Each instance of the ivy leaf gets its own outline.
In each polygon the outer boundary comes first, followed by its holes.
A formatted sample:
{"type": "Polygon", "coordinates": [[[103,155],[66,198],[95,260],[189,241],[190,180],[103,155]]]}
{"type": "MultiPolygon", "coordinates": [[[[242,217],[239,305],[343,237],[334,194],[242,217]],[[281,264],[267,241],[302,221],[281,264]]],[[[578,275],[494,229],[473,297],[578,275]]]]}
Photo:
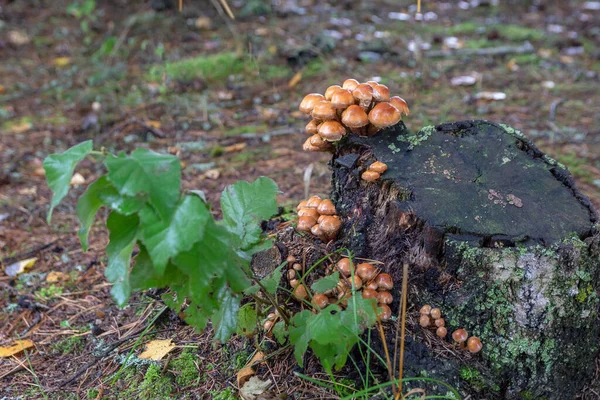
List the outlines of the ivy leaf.
{"type": "Polygon", "coordinates": [[[238,333],[242,334],[246,336],[251,336],[255,333],[257,325],[257,314],[253,303],[250,303],[243,306],[239,309],[238,316],[238,322],[237,329],[238,333]]]}
{"type": "Polygon", "coordinates": [[[67,194],[70,186],[70,182],[76,165],[86,157],[93,150],[93,144],[91,140],[88,140],[70,148],[62,154],[54,154],[47,157],[44,161],[43,165],[46,175],[47,183],[53,193],[50,208],[47,217],[47,222],[50,223],[53,210],[67,194]]]}
{"type": "Polygon", "coordinates": [[[316,293],[323,293],[328,290],[336,287],[340,279],[338,270],[332,274],[320,279],[311,285],[311,289],[316,293]]]}
{"type": "Polygon", "coordinates": [[[142,240],[148,250],[154,266],[158,274],[162,275],[167,264],[170,259],[180,253],[190,250],[194,243],[199,242],[202,238],[206,224],[211,216],[205,205],[200,198],[194,195],[188,195],[182,199],[168,221],[164,221],[150,209],[143,210],[140,214],[141,222],[141,232],[142,240]]]}
{"type": "Polygon", "coordinates": [[[223,223],[226,228],[239,239],[239,248],[243,250],[249,249],[253,245],[260,241],[261,230],[259,222],[274,215],[277,211],[276,195],[278,191],[276,183],[272,180],[262,176],[252,183],[241,181],[234,184],[226,188],[223,192],[221,198],[221,204],[223,215],[223,223]]]}
{"type": "Polygon", "coordinates": [[[215,334],[215,338],[223,343],[234,333],[237,325],[237,314],[239,309],[240,297],[234,294],[228,286],[224,285],[219,288],[216,296],[219,306],[217,310],[213,314],[211,319],[214,327],[215,334]]]}
{"type": "Polygon", "coordinates": [[[122,196],[134,197],[139,194],[144,195],[162,219],[168,220],[174,209],[180,197],[180,164],[178,159],[171,155],[164,155],[145,149],[136,149],[128,156],[121,152],[118,157],[112,156],[104,159],[108,170],[108,179],[117,189],[122,196]]]}
{"type": "Polygon", "coordinates": [[[101,197],[101,193],[113,192],[117,194],[116,190],[110,183],[105,176],[101,176],[98,180],[89,185],[87,189],[77,202],[77,214],[82,225],[78,232],[82,247],[85,252],[88,248],[88,238],[89,230],[94,220],[96,214],[100,207],[104,205],[101,197]]]}
{"type": "Polygon", "coordinates": [[[139,220],[137,215],[125,216],[113,211],[109,216],[107,220],[107,226],[109,230],[109,243],[106,249],[108,260],[108,264],[105,271],[105,275],[109,282],[113,284],[111,291],[112,296],[121,308],[125,305],[130,295],[131,290],[129,278],[130,262],[132,252],[139,226],[139,220]]]}

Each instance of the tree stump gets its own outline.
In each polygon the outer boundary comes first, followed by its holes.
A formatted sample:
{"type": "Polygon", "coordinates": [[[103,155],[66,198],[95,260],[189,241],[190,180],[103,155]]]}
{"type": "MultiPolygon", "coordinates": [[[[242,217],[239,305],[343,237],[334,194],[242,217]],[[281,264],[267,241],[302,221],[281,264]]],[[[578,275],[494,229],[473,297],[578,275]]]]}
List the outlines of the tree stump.
{"type": "Polygon", "coordinates": [[[598,350],[599,322],[598,280],[600,276],[600,239],[598,216],[588,199],[576,189],[567,169],[541,152],[521,133],[507,126],[484,121],[461,121],[423,129],[411,134],[402,123],[369,137],[350,136],[340,143],[332,159],[333,179],[333,199],[344,224],[337,245],[350,248],[356,256],[384,261],[386,271],[394,277],[396,285],[394,312],[398,309],[402,262],[410,263],[409,299],[410,311],[409,328],[415,335],[408,340],[404,376],[418,376],[424,369],[429,377],[437,378],[476,398],[537,399],[572,399],[593,377],[598,350]],[[419,307],[425,304],[440,307],[448,329],[448,338],[442,340],[416,323],[419,307]],[[483,350],[474,356],[450,343],[450,332],[462,327],[483,341],[483,350]],[[360,175],[375,159],[388,165],[387,171],[375,183],[361,180],[360,175]]]}

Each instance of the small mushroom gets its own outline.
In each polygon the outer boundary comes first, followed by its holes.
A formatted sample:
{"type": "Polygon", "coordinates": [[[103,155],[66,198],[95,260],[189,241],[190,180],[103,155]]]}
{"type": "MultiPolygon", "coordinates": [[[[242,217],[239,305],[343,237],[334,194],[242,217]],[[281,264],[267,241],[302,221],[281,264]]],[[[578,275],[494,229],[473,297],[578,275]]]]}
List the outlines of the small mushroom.
{"type": "Polygon", "coordinates": [[[391,310],[388,305],[382,304],[378,305],[378,306],[381,310],[379,313],[379,318],[383,321],[387,321],[391,318],[392,314],[391,310]]]}
{"type": "Polygon", "coordinates": [[[296,209],[297,209],[298,212],[301,209],[306,207],[307,206],[307,202],[308,201],[305,200],[301,201],[298,205],[296,209]]]}
{"type": "Polygon", "coordinates": [[[393,301],[393,297],[391,293],[387,291],[382,291],[377,293],[377,302],[380,304],[391,304],[393,301]]]}
{"type": "Polygon", "coordinates": [[[441,311],[440,309],[436,307],[437,308],[432,308],[430,314],[432,318],[437,319],[441,318],[441,311]]]}
{"type": "Polygon", "coordinates": [[[331,100],[331,104],[332,108],[337,109],[345,109],[350,106],[355,104],[355,99],[351,92],[347,90],[342,89],[337,91],[333,93],[331,100]]]}
{"type": "Polygon", "coordinates": [[[385,273],[380,273],[376,278],[375,280],[377,283],[379,289],[386,290],[391,290],[393,287],[393,282],[392,278],[389,274],[385,273]]]}
{"type": "Polygon", "coordinates": [[[323,241],[327,241],[327,237],[321,228],[319,224],[315,224],[311,229],[311,234],[312,234],[319,239],[323,241]]]}
{"type": "Polygon", "coordinates": [[[372,182],[380,178],[380,174],[374,171],[368,170],[361,174],[361,178],[366,181],[368,182],[372,182]]]}
{"type": "Polygon", "coordinates": [[[286,260],[289,264],[293,264],[296,260],[296,259],[293,255],[289,255],[286,260]]]}
{"type": "Polygon", "coordinates": [[[407,104],[405,100],[398,96],[394,96],[390,98],[389,103],[397,109],[400,113],[405,115],[409,115],[409,109],[407,104]]]}
{"type": "Polygon", "coordinates": [[[435,319],[434,324],[435,322],[436,327],[444,327],[445,325],[445,320],[442,318],[437,318],[439,319],[435,319]]]}
{"type": "Polygon", "coordinates": [[[452,337],[455,342],[461,345],[461,347],[464,347],[464,343],[467,339],[468,338],[468,334],[466,330],[461,328],[457,330],[452,333],[452,337]]]}
{"type": "Polygon", "coordinates": [[[302,271],[303,268],[301,264],[299,263],[294,263],[292,267],[294,270],[298,271],[302,271]]]}
{"type": "MultiPolygon", "coordinates": [[[[321,148],[325,146],[324,138],[319,134],[315,134],[310,137],[310,144],[315,147],[317,148],[321,148]]],[[[323,125],[322,123],[321,126],[323,125]]]]}
{"type": "Polygon", "coordinates": [[[397,124],[401,119],[401,115],[399,111],[393,106],[386,102],[382,102],[374,106],[372,110],[369,112],[368,117],[371,124],[369,132],[370,134],[374,134],[379,130],[397,124]]]}
{"type": "Polygon", "coordinates": [[[315,294],[311,302],[315,308],[322,309],[328,306],[329,304],[329,300],[327,296],[323,294],[315,294]]]}
{"type": "Polygon", "coordinates": [[[320,227],[328,239],[331,240],[336,237],[338,232],[341,227],[342,223],[339,217],[335,216],[325,216],[319,224],[320,227]]]}
{"type": "Polygon", "coordinates": [[[266,320],[263,326],[264,330],[268,332],[269,331],[271,330],[274,324],[274,321],[270,320],[266,320]]]}
{"type": "Polygon", "coordinates": [[[426,315],[430,315],[430,314],[432,307],[430,305],[426,304],[425,305],[421,307],[420,312],[421,314],[426,315]]]}
{"type": "Polygon", "coordinates": [[[443,327],[438,327],[436,330],[436,335],[442,339],[446,337],[447,333],[447,328],[443,327]]]}
{"type": "Polygon", "coordinates": [[[350,259],[348,258],[341,258],[336,264],[336,266],[343,276],[350,276],[351,274],[352,267],[352,263],[350,259]]]}
{"type": "Polygon", "coordinates": [[[430,326],[431,321],[429,316],[424,314],[420,316],[419,323],[421,327],[425,328],[430,326]]]}
{"type": "Polygon", "coordinates": [[[317,103],[325,99],[324,96],[318,93],[313,93],[306,95],[301,102],[299,108],[300,111],[305,114],[310,114],[314,108],[317,103]]]}
{"type": "Polygon", "coordinates": [[[378,292],[375,290],[364,288],[362,292],[362,297],[366,299],[373,298],[377,299],[378,292]]]}
{"type": "Polygon", "coordinates": [[[341,120],[343,124],[347,127],[354,133],[363,136],[367,133],[365,127],[369,124],[368,116],[364,110],[360,106],[356,105],[351,105],[342,112],[341,116],[341,120]]]}
{"type": "Polygon", "coordinates": [[[323,199],[319,204],[317,208],[318,213],[323,216],[324,215],[334,215],[336,214],[336,210],[334,205],[332,201],[328,199],[323,199]]]}
{"type": "Polygon", "coordinates": [[[350,78],[345,80],[342,85],[342,88],[345,89],[352,91],[359,85],[359,82],[355,79],[350,78]]]}
{"type": "Polygon", "coordinates": [[[300,231],[306,232],[310,232],[311,228],[317,223],[316,219],[310,216],[301,216],[300,218],[299,216],[297,228],[300,231]]]}
{"type": "Polygon", "coordinates": [[[334,142],[338,141],[347,133],[345,128],[342,124],[337,121],[325,121],[320,125],[318,134],[325,140],[329,142],[334,142]]]}
{"type": "Polygon", "coordinates": [[[305,128],[305,132],[311,135],[317,134],[320,123],[319,121],[313,119],[307,124],[305,128]]]}
{"type": "Polygon", "coordinates": [[[311,143],[311,139],[315,140],[317,139],[312,139],[316,136],[322,140],[318,134],[316,134],[306,139],[306,140],[303,145],[303,150],[305,151],[318,152],[326,152],[331,150],[332,149],[331,145],[327,142],[323,141],[323,145],[319,147],[315,146],[311,143]]]}
{"type": "Polygon", "coordinates": [[[354,287],[356,291],[362,288],[363,283],[359,276],[357,275],[353,275],[355,276],[349,277],[347,279],[347,283],[350,287],[354,287]]]}
{"type": "Polygon", "coordinates": [[[299,280],[295,279],[293,279],[289,281],[291,287],[294,289],[298,286],[299,282],[299,280]]]}
{"type": "Polygon", "coordinates": [[[373,279],[377,276],[377,271],[373,265],[369,263],[361,263],[356,266],[356,271],[359,277],[360,277],[365,281],[369,281],[373,279]]]}
{"type": "Polygon", "coordinates": [[[373,89],[373,100],[377,102],[381,102],[388,101],[390,98],[390,92],[388,87],[382,84],[377,84],[379,83],[374,82],[374,84],[371,84],[372,81],[366,82],[371,85],[373,89]]]}
{"type": "Polygon", "coordinates": [[[336,119],[337,115],[335,110],[332,106],[330,102],[326,100],[322,100],[316,103],[311,113],[312,118],[323,121],[336,119]]]}
{"type": "Polygon", "coordinates": [[[467,344],[467,348],[471,353],[475,353],[479,352],[482,348],[482,345],[481,340],[477,337],[473,336],[468,339],[467,344]]]}
{"type": "Polygon", "coordinates": [[[325,100],[331,101],[333,95],[336,91],[341,90],[342,90],[342,87],[338,85],[332,85],[328,87],[325,92],[324,95],[325,100]]]}
{"type": "Polygon", "coordinates": [[[298,217],[309,216],[315,219],[316,220],[319,218],[320,214],[317,209],[313,208],[311,208],[305,207],[307,208],[303,208],[298,211],[298,217]]]}
{"type": "Polygon", "coordinates": [[[287,272],[287,277],[289,281],[296,279],[296,271],[292,269],[289,269],[287,272]]]}
{"type": "Polygon", "coordinates": [[[373,171],[378,173],[380,174],[384,173],[387,169],[387,165],[385,163],[378,161],[373,162],[368,168],[369,171],[373,171]]]}
{"type": "Polygon", "coordinates": [[[322,200],[319,196],[315,195],[313,196],[311,196],[307,201],[306,207],[311,208],[317,209],[322,200]]]}
{"type": "Polygon", "coordinates": [[[376,281],[374,280],[370,280],[372,281],[366,282],[368,283],[364,286],[368,289],[374,290],[376,291],[378,289],[378,285],[376,281]]]}
{"type": "Polygon", "coordinates": [[[304,285],[300,284],[301,285],[296,286],[293,293],[296,298],[300,300],[306,299],[308,297],[308,293],[304,285]]]}
{"type": "Polygon", "coordinates": [[[366,84],[359,84],[354,90],[353,88],[352,94],[356,100],[358,104],[364,111],[368,111],[372,101],[373,95],[373,89],[370,85],[366,84]]]}

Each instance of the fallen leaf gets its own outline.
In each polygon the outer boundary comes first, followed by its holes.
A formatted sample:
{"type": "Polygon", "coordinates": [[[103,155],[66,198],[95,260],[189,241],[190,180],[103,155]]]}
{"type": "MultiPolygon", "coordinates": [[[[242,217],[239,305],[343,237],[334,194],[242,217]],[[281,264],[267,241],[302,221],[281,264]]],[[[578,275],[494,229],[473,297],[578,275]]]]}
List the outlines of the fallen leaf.
{"type": "Polygon", "coordinates": [[[240,388],[256,373],[253,366],[254,363],[264,360],[265,355],[262,351],[257,351],[254,355],[252,359],[238,372],[237,377],[237,383],[240,388]]]}
{"type": "Polygon", "coordinates": [[[161,124],[160,121],[150,120],[148,120],[144,123],[151,127],[156,129],[160,129],[161,128],[161,124]]]}
{"type": "Polygon", "coordinates": [[[260,395],[264,393],[272,383],[271,380],[264,381],[254,376],[249,379],[240,390],[240,394],[243,399],[248,400],[254,400],[260,395]]]}
{"type": "Polygon", "coordinates": [[[244,142],[240,142],[242,143],[237,143],[223,148],[223,152],[226,153],[240,151],[246,148],[247,146],[248,145],[244,142]]]}
{"type": "Polygon", "coordinates": [[[207,171],[206,170],[205,176],[209,179],[215,180],[219,178],[220,176],[220,171],[217,169],[211,169],[207,171]]]}
{"type": "Polygon", "coordinates": [[[509,71],[514,72],[518,71],[519,69],[519,67],[515,58],[513,58],[507,62],[506,66],[509,71]]]}
{"type": "Polygon", "coordinates": [[[16,124],[9,126],[8,130],[14,133],[23,133],[29,130],[33,127],[32,123],[30,122],[25,121],[25,122],[16,123],[16,124]]]}
{"type": "Polygon", "coordinates": [[[52,271],[47,274],[46,278],[46,282],[50,283],[54,283],[67,280],[69,279],[69,275],[59,271],[52,271]]]}
{"type": "Polygon", "coordinates": [[[303,72],[299,71],[292,77],[288,83],[288,87],[291,88],[295,87],[301,80],[302,78],[302,73],[303,72]]]}
{"type": "Polygon", "coordinates": [[[71,63],[71,58],[69,57],[57,57],[59,58],[55,58],[52,62],[56,67],[61,68],[66,66],[71,63]]]}
{"type": "Polygon", "coordinates": [[[72,178],[70,182],[70,185],[73,186],[77,185],[81,185],[85,184],[86,180],[85,179],[81,174],[77,173],[75,173],[72,178]]]}
{"type": "Polygon", "coordinates": [[[33,341],[29,340],[16,340],[12,345],[6,346],[0,346],[0,357],[9,357],[17,354],[21,352],[26,349],[33,347],[34,345],[33,341]]]}
{"type": "Polygon", "coordinates": [[[33,172],[33,173],[35,176],[44,177],[46,173],[45,174],[45,169],[42,167],[36,167],[33,172]]]}
{"type": "Polygon", "coordinates": [[[160,360],[172,350],[176,347],[172,340],[173,339],[167,339],[163,340],[154,340],[146,344],[144,352],[139,355],[138,358],[145,359],[149,359],[157,361],[160,360]]]}
{"type": "Polygon", "coordinates": [[[39,258],[30,258],[28,259],[22,260],[12,264],[5,267],[5,274],[11,277],[14,277],[22,273],[27,269],[32,267],[39,258]]]}
{"type": "Polygon", "coordinates": [[[30,40],[29,36],[25,32],[17,30],[13,30],[8,33],[8,41],[14,45],[19,46],[24,45],[30,42],[30,40]]]}

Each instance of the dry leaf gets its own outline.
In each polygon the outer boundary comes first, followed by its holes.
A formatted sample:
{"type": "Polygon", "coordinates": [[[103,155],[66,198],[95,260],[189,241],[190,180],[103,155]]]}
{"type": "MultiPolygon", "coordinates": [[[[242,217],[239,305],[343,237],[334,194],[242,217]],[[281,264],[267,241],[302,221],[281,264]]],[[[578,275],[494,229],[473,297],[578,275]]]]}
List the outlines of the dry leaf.
{"type": "Polygon", "coordinates": [[[303,72],[299,71],[292,77],[288,83],[288,87],[291,88],[295,87],[301,80],[302,78],[302,73],[303,72]]]}
{"type": "Polygon", "coordinates": [[[240,151],[246,148],[248,143],[242,142],[240,143],[239,143],[224,147],[223,150],[224,153],[235,152],[240,151]]]}
{"type": "Polygon", "coordinates": [[[238,372],[237,377],[237,384],[240,389],[255,373],[254,367],[252,365],[257,362],[264,360],[265,355],[262,351],[257,351],[254,355],[252,359],[238,372]]]}
{"type": "Polygon", "coordinates": [[[217,169],[211,169],[207,171],[206,172],[205,174],[206,178],[214,180],[218,179],[220,176],[220,171],[217,169]]]}
{"type": "Polygon", "coordinates": [[[144,352],[139,355],[138,358],[145,359],[149,359],[157,361],[160,360],[172,350],[176,347],[172,340],[173,339],[167,339],[163,340],[154,340],[146,344],[144,352]]]}
{"type": "Polygon", "coordinates": [[[39,258],[30,258],[28,259],[22,260],[12,264],[5,267],[5,274],[11,277],[14,277],[22,273],[27,269],[32,267],[39,258]]]}
{"type": "Polygon", "coordinates": [[[161,128],[161,124],[160,121],[151,120],[147,120],[146,122],[145,120],[145,124],[155,129],[159,129],[161,128]]]}
{"type": "Polygon", "coordinates": [[[33,126],[31,122],[25,122],[27,121],[23,122],[17,123],[8,127],[8,130],[12,132],[13,133],[23,133],[31,129],[33,126]]]}
{"type": "Polygon", "coordinates": [[[72,178],[70,182],[70,186],[71,184],[72,186],[85,184],[86,181],[84,177],[80,174],[79,173],[75,173],[72,178]]]}
{"type": "Polygon", "coordinates": [[[240,390],[240,394],[243,399],[248,400],[256,400],[257,396],[263,394],[268,388],[272,384],[271,380],[264,381],[254,376],[249,379],[240,390]]]}
{"type": "Polygon", "coordinates": [[[13,30],[8,33],[8,41],[14,45],[19,46],[27,44],[31,41],[30,40],[29,36],[25,32],[17,30],[13,30]]]}
{"type": "Polygon", "coordinates": [[[71,61],[70,57],[60,57],[56,58],[52,61],[55,67],[61,68],[67,66],[71,61]]]}
{"type": "Polygon", "coordinates": [[[33,173],[35,176],[44,177],[46,175],[45,170],[43,167],[36,167],[33,172],[33,173]]]}
{"type": "Polygon", "coordinates": [[[50,283],[54,283],[67,280],[69,279],[69,275],[59,271],[50,271],[46,277],[46,282],[50,283]]]}
{"type": "Polygon", "coordinates": [[[12,345],[8,346],[0,346],[0,357],[9,357],[17,354],[21,352],[26,349],[33,347],[34,345],[33,341],[29,340],[16,340],[12,345]]]}

